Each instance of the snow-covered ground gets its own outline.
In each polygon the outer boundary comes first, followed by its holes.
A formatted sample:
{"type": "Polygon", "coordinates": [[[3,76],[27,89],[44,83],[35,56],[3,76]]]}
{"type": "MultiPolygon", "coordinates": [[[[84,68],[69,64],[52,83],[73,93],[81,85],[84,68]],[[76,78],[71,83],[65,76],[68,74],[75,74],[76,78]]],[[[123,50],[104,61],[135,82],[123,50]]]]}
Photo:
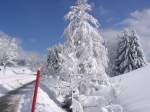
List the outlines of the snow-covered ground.
{"type": "MultiPolygon", "coordinates": [[[[124,107],[125,112],[149,112],[150,108],[150,86],[149,88],[150,82],[150,65],[148,65],[144,67],[131,72],[123,75],[112,78],[112,82],[120,82],[118,83],[120,91],[120,92],[118,96],[117,97],[117,104],[119,104],[124,107]]],[[[20,87],[25,84],[26,84],[35,80],[35,76],[33,72],[26,68],[21,67],[17,68],[14,68],[10,67],[12,68],[7,68],[5,72],[2,70],[1,69],[0,76],[0,94],[1,96],[6,94],[8,92],[15,89],[20,87]]],[[[62,112],[65,111],[61,109],[50,97],[47,93],[40,88],[39,88],[37,104],[36,111],[39,112],[62,112]]],[[[21,95],[21,99],[19,105],[18,112],[26,112],[31,110],[31,106],[34,84],[32,84],[25,93],[21,95]]]]}
{"type": "Polygon", "coordinates": [[[150,110],[150,65],[146,65],[148,66],[141,68],[129,73],[113,78],[114,81],[118,80],[120,85],[120,93],[117,100],[124,108],[127,112],[149,112],[150,110]]]}
{"type": "MultiPolygon", "coordinates": [[[[14,99],[21,98],[19,102],[19,109],[18,107],[17,112],[27,112],[31,111],[32,99],[34,88],[34,83],[32,83],[24,87],[23,87],[22,86],[31,82],[35,80],[35,73],[29,70],[28,68],[24,67],[10,67],[8,68],[4,71],[2,67],[1,66],[0,77],[0,96],[5,96],[9,91],[15,90],[11,97],[11,94],[9,93],[11,98],[10,101],[14,98],[14,99]],[[22,87],[22,88],[20,88],[18,87],[22,87]],[[17,89],[16,91],[15,89],[17,89]]],[[[64,112],[64,110],[63,110],[59,107],[57,105],[47,94],[46,92],[45,92],[40,88],[39,87],[38,96],[36,110],[36,112],[64,112]]],[[[10,103],[12,103],[11,101],[10,103]]]]}
{"type": "MultiPolygon", "coordinates": [[[[118,91],[119,93],[117,97],[117,101],[116,104],[120,104],[125,112],[149,112],[150,108],[150,75],[150,64],[149,64],[142,68],[140,68],[138,69],[129,73],[118,76],[112,78],[112,82],[116,83],[116,86],[119,91],[118,91]]],[[[106,92],[104,93],[108,93],[110,92],[106,92]]],[[[111,96],[106,96],[109,97],[111,96]]],[[[52,82],[51,84],[53,84],[52,82]]],[[[90,103],[89,101],[88,103],[90,103]]],[[[93,102],[92,104],[94,104],[93,102]]]]}
{"type": "MultiPolygon", "coordinates": [[[[46,92],[45,92],[41,89],[39,87],[37,102],[36,108],[36,112],[65,112],[65,111],[61,109],[61,108],[57,106],[55,102],[51,99],[49,97],[46,92]]],[[[30,112],[31,110],[32,102],[31,104],[32,100],[33,91],[31,90],[26,93],[27,94],[22,95],[22,96],[21,100],[20,105],[17,112],[30,112]]],[[[31,84],[31,88],[33,88],[32,86],[31,84]]]]}
{"type": "Polygon", "coordinates": [[[2,67],[0,67],[1,68],[0,75],[0,96],[1,96],[12,90],[16,89],[22,86],[23,85],[35,80],[35,75],[32,74],[36,74],[27,68],[25,67],[7,67],[4,71],[2,67]]]}
{"type": "Polygon", "coordinates": [[[65,111],[58,107],[53,100],[49,98],[49,97],[45,92],[40,89],[39,90],[38,96],[39,96],[37,100],[38,100],[37,103],[37,105],[36,112],[65,112],[65,111]]]}

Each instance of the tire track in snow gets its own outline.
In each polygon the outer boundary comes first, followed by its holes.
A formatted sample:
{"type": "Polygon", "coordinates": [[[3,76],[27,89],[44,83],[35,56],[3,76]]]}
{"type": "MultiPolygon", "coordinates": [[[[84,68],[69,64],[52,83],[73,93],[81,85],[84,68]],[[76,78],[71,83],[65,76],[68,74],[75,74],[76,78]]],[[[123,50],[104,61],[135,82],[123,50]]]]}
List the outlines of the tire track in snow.
{"type": "Polygon", "coordinates": [[[31,82],[15,90],[8,92],[5,96],[1,97],[0,98],[0,112],[17,112],[17,108],[18,109],[21,97],[22,96],[26,94],[27,92],[31,91],[32,88],[33,90],[33,86],[32,86],[34,83],[34,81],[31,82]]]}

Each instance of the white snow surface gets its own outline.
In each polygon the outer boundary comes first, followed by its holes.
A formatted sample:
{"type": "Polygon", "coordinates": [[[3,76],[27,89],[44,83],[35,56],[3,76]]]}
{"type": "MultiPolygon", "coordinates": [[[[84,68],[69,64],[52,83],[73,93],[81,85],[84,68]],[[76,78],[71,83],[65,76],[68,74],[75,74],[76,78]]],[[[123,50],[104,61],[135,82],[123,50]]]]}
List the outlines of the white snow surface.
{"type": "MultiPolygon", "coordinates": [[[[149,87],[150,83],[150,64],[148,64],[148,65],[144,67],[123,75],[112,78],[112,82],[119,82],[120,93],[119,94],[117,97],[117,104],[120,104],[123,108],[125,112],[149,112],[150,108],[150,91],[149,87]]],[[[22,85],[32,81],[35,80],[35,77],[31,71],[26,68],[15,68],[9,67],[11,68],[7,68],[5,74],[2,73],[4,73],[2,69],[0,72],[0,95],[3,95],[9,91],[10,91],[22,86],[22,85]]],[[[39,88],[38,97],[37,103],[36,112],[62,112],[64,111],[55,104],[44,91],[39,88]]],[[[27,109],[31,109],[31,103],[33,91],[31,91],[26,95],[22,96],[22,99],[20,103],[20,107],[18,111],[19,112],[23,112],[27,111],[23,107],[30,107],[27,109]],[[22,110],[22,111],[19,110],[23,109],[22,110]]]]}
{"type": "Polygon", "coordinates": [[[65,112],[65,111],[58,107],[54,101],[50,99],[48,95],[43,91],[40,89],[39,90],[38,96],[39,94],[37,101],[38,99],[37,104],[36,112],[65,112]]]}
{"type": "MultiPolygon", "coordinates": [[[[35,80],[36,76],[33,74],[36,74],[28,69],[29,68],[23,67],[7,67],[5,72],[3,71],[3,67],[0,67],[1,68],[0,75],[0,96],[2,96],[6,94],[8,92],[12,90],[14,90],[26,84],[35,80]]],[[[66,112],[63,110],[59,107],[56,104],[52,99],[50,99],[46,92],[39,88],[38,93],[37,103],[36,108],[36,112],[66,112]]],[[[34,89],[34,84],[32,84],[28,86],[30,87],[25,88],[27,89],[26,90],[22,90],[25,92],[20,91],[20,95],[18,92],[18,96],[22,97],[21,98],[21,100],[19,104],[19,108],[18,108],[17,112],[30,112],[31,110],[33,94],[34,89]]]]}
{"type": "Polygon", "coordinates": [[[119,104],[121,104],[126,112],[149,112],[150,110],[150,65],[148,65],[144,67],[136,70],[129,73],[118,76],[112,79],[114,81],[119,81],[120,87],[120,93],[118,97],[117,98],[119,104]]]}
{"type": "Polygon", "coordinates": [[[22,86],[23,85],[35,80],[35,76],[32,74],[36,74],[30,70],[26,67],[7,67],[6,70],[3,70],[3,67],[0,67],[1,68],[0,75],[0,96],[2,96],[6,94],[6,93],[10,91],[18,88],[22,86]]]}
{"type": "MultiPolygon", "coordinates": [[[[37,99],[36,110],[34,111],[39,112],[66,112],[63,110],[59,107],[58,107],[54,101],[50,99],[48,95],[43,90],[39,88],[38,91],[37,99]]],[[[17,112],[29,112],[31,111],[32,101],[33,91],[31,91],[29,92],[23,96],[21,101],[20,104],[19,108],[17,112]]]]}

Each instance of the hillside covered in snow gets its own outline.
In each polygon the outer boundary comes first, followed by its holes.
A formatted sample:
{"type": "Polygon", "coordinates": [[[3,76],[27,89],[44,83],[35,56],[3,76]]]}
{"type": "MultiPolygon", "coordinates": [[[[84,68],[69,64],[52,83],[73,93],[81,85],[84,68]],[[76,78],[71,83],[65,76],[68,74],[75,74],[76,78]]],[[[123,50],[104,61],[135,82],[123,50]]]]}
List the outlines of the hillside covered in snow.
{"type": "Polygon", "coordinates": [[[35,73],[31,71],[31,70],[26,67],[8,67],[5,69],[2,68],[4,67],[0,67],[1,71],[0,69],[0,96],[3,96],[4,95],[10,91],[18,88],[24,85],[25,84],[26,84],[35,80],[35,75],[32,74],[36,74],[35,73]]]}
{"type": "Polygon", "coordinates": [[[125,111],[128,112],[149,112],[150,108],[150,86],[149,88],[150,82],[150,65],[148,65],[144,67],[131,72],[126,74],[124,74],[120,76],[114,77],[113,80],[118,80],[119,82],[120,93],[117,99],[119,103],[123,106],[125,111]]]}

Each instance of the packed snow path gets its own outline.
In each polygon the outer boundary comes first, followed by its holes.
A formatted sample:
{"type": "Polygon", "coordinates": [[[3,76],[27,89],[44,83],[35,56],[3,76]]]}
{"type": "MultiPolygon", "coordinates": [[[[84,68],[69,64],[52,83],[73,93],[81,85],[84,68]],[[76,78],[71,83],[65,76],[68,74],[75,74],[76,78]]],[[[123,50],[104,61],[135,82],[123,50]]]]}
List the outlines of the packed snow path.
{"type": "Polygon", "coordinates": [[[33,86],[34,82],[35,81],[31,82],[17,89],[10,92],[6,95],[2,97],[0,97],[0,112],[17,112],[19,105],[21,97],[21,96],[26,94],[30,91],[33,90],[33,86]]]}

